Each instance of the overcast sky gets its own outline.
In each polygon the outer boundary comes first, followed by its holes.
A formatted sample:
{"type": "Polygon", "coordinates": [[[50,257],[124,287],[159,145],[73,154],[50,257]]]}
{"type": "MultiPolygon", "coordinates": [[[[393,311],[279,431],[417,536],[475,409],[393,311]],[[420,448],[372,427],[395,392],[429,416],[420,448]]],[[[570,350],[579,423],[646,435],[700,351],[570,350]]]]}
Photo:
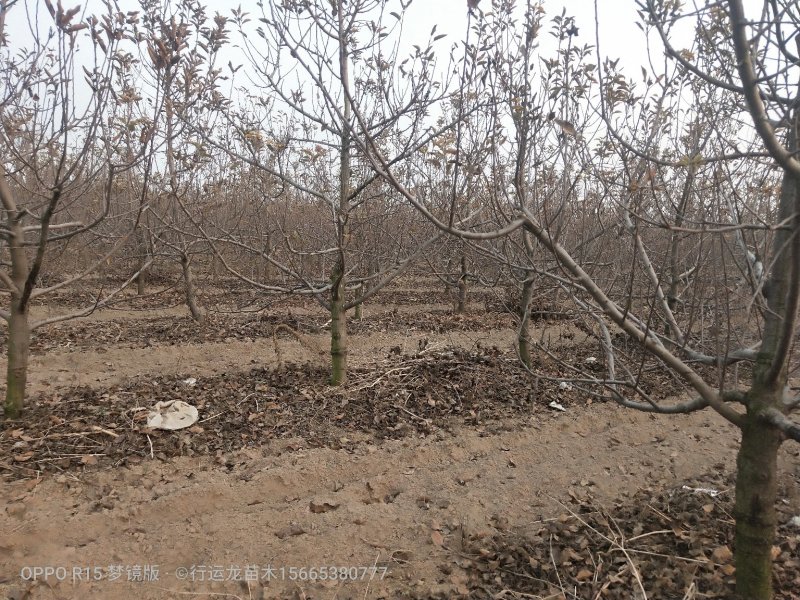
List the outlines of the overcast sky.
{"type": "MultiPolygon", "coordinates": [[[[630,65],[638,69],[644,58],[644,35],[635,25],[636,13],[634,0],[598,0],[598,11],[600,26],[601,49],[604,55],[612,57],[627,57],[630,61],[630,65]]],[[[437,31],[448,34],[448,40],[461,40],[465,37],[468,13],[466,0],[415,0],[410,7],[406,23],[410,33],[418,34],[421,39],[425,39],[434,23],[438,24],[437,31]]],[[[579,32],[578,41],[582,44],[595,44],[595,9],[593,0],[552,0],[544,2],[547,18],[561,14],[562,9],[566,8],[566,15],[575,17],[579,32]]],[[[481,0],[480,7],[487,10],[491,4],[491,0],[481,0]]],[[[524,7],[526,0],[518,0],[518,6],[524,7]]]]}
{"type": "MultiPolygon", "coordinates": [[[[598,0],[601,48],[603,55],[623,59],[622,63],[637,70],[639,66],[645,63],[643,34],[635,25],[636,13],[634,0],[598,0]]],[[[449,35],[438,47],[443,50],[465,37],[467,24],[467,0],[413,0],[406,17],[404,32],[408,44],[425,42],[433,25],[437,24],[437,33],[445,33],[449,35]]],[[[580,32],[578,38],[581,44],[595,44],[595,9],[593,0],[552,0],[544,2],[548,18],[561,12],[562,8],[566,8],[567,14],[575,17],[580,32]]],[[[29,40],[26,12],[33,14],[38,12],[42,27],[46,28],[53,25],[42,0],[21,0],[9,11],[6,26],[14,46],[26,45],[29,40]]],[[[246,11],[257,14],[259,10],[254,0],[206,0],[209,14],[216,12],[229,16],[231,9],[240,5],[246,11]]],[[[104,9],[98,0],[80,2],[61,0],[65,9],[79,5],[90,13],[94,12],[101,13],[104,9]]],[[[138,10],[138,0],[117,0],[122,11],[138,10]]],[[[481,9],[488,10],[491,6],[491,0],[480,0],[481,9]]],[[[518,6],[524,6],[526,0],[518,0],[518,6]]]]}
{"type": "MultiPolygon", "coordinates": [[[[629,78],[640,79],[643,65],[650,72],[645,35],[636,25],[637,19],[636,0],[596,0],[600,50],[602,58],[620,59],[620,64],[629,78]]],[[[412,44],[426,45],[432,26],[437,25],[437,34],[444,33],[448,36],[436,44],[440,66],[447,64],[450,47],[464,40],[467,32],[468,9],[466,0],[413,0],[406,15],[403,33],[403,46],[409,50],[412,44]]],[[[40,30],[45,31],[54,25],[42,0],[19,0],[9,11],[6,26],[13,47],[27,46],[31,38],[28,15],[40,19],[40,30]]],[[[568,16],[573,16],[579,31],[578,37],[572,43],[595,45],[595,0],[543,0],[547,21],[565,9],[568,16]]],[[[238,6],[255,17],[261,12],[255,0],[200,0],[205,3],[210,17],[216,12],[229,17],[232,9],[238,6]]],[[[654,33],[651,37],[656,75],[664,66],[659,43],[654,33]]],[[[224,52],[222,64],[230,60],[236,65],[248,62],[235,48],[231,47],[224,52]]],[[[101,0],[85,0],[80,4],[87,14],[105,12],[101,0]]],[[[139,11],[139,0],[116,0],[122,11],[139,11]]],[[[555,42],[547,33],[549,27],[545,26],[540,37],[544,55],[555,42]]],[[[757,16],[762,0],[744,0],[751,16],[757,16]]],[[[691,45],[691,35],[686,35],[685,39],[674,41],[679,48],[691,45]]],[[[77,0],[60,0],[65,9],[79,5],[77,0]]],[[[480,0],[480,9],[491,10],[492,0],[480,0]]],[[[230,37],[232,44],[239,43],[237,32],[233,31],[230,37]]],[[[517,0],[517,5],[521,11],[528,0],[517,0]]],[[[688,19],[684,32],[691,34],[691,24],[688,19]]],[[[688,10],[692,3],[701,0],[687,0],[688,10]]],[[[390,0],[389,5],[398,4],[400,0],[390,0]]]]}
{"type": "MultiPolygon", "coordinates": [[[[647,62],[644,34],[635,26],[636,18],[636,0],[597,0],[601,51],[603,56],[619,58],[631,75],[647,62]]],[[[447,41],[451,44],[463,39],[466,33],[468,11],[467,0],[412,0],[403,30],[409,44],[425,42],[433,25],[437,24],[437,33],[448,33],[447,41]]],[[[543,3],[549,18],[560,13],[565,7],[567,15],[574,16],[580,32],[578,38],[581,43],[595,45],[595,0],[537,0],[543,3]]],[[[45,28],[53,25],[42,0],[19,0],[8,13],[6,27],[14,45],[24,45],[28,28],[26,12],[34,13],[38,12],[45,28]]],[[[210,16],[217,12],[229,16],[231,9],[240,6],[246,11],[256,15],[259,11],[255,0],[200,0],[205,2],[210,16]]],[[[100,0],[60,0],[65,9],[80,5],[89,13],[105,11],[100,0]]],[[[123,11],[134,11],[139,9],[138,0],[116,0],[123,11]]],[[[761,0],[745,0],[750,16],[757,17],[761,0]]],[[[479,0],[480,9],[487,10],[491,8],[492,0],[479,0]]],[[[526,0],[517,0],[518,7],[524,7],[526,0]]],[[[692,0],[687,3],[691,9],[692,0]]]]}

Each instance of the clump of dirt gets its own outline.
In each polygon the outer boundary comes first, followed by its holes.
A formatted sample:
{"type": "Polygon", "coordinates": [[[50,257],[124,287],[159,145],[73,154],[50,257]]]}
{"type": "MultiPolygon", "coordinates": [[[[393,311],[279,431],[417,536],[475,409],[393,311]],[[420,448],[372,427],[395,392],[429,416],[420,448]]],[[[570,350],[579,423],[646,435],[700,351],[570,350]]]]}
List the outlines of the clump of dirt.
{"type": "MultiPolygon", "coordinates": [[[[588,494],[579,497],[573,493],[570,504],[562,504],[564,511],[560,516],[536,524],[527,531],[502,531],[493,535],[475,533],[454,541],[450,546],[452,559],[439,568],[449,579],[434,590],[413,597],[427,600],[462,597],[485,599],[526,597],[561,599],[627,599],[636,597],[667,598],[732,598],[735,594],[735,570],[732,553],[734,534],[732,481],[712,474],[698,483],[665,490],[641,489],[629,497],[623,496],[607,510],[588,494]],[[713,482],[717,490],[708,491],[709,482],[713,482]]],[[[773,575],[777,598],[787,600],[800,599],[800,560],[797,555],[800,536],[786,524],[779,527],[775,548],[773,575]]],[[[785,524],[791,515],[780,515],[779,522],[785,524]]]]}

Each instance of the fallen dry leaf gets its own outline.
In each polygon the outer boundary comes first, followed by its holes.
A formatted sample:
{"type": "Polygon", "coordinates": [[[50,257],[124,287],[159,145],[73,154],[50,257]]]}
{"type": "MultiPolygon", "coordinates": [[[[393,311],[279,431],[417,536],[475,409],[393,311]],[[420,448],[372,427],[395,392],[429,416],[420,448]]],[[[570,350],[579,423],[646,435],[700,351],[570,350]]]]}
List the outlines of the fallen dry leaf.
{"type": "Polygon", "coordinates": [[[733,553],[727,545],[726,545],[715,548],[712,553],[712,558],[715,562],[719,564],[723,564],[731,562],[733,558],[733,553]]]}

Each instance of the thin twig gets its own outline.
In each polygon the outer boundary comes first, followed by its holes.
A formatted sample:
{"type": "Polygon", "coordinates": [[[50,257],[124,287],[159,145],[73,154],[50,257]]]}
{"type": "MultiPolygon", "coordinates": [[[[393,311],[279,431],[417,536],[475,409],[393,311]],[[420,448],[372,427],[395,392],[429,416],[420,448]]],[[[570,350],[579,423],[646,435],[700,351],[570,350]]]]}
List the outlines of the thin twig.
{"type": "MultiPolygon", "coordinates": [[[[605,535],[595,528],[590,525],[576,513],[560,501],[555,500],[575,518],[585,526],[622,552],[626,558],[631,568],[634,577],[642,594],[642,600],[647,600],[648,597],[642,581],[641,576],[626,548],[621,544],[605,535]]],[[[640,553],[649,554],[648,552],[642,551],[637,551],[640,553]]],[[[699,563],[704,561],[695,561],[699,563]]]]}
{"type": "Polygon", "coordinates": [[[427,424],[431,422],[427,419],[419,416],[405,408],[397,404],[392,404],[393,407],[406,413],[412,417],[427,424]]]}

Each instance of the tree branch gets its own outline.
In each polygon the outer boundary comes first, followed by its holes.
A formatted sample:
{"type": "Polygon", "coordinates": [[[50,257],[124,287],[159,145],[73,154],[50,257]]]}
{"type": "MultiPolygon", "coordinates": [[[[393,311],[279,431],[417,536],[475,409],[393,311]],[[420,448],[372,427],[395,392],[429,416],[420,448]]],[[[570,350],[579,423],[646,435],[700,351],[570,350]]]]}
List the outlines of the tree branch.
{"type": "Polygon", "coordinates": [[[632,338],[641,344],[648,351],[660,359],[689,383],[711,407],[732,423],[740,427],[743,422],[742,415],[725,404],[719,394],[704,381],[702,377],[660,343],[648,336],[620,311],[614,302],[609,299],[603,291],[560,244],[554,240],[546,230],[540,226],[533,215],[526,211],[525,226],[562,264],[566,269],[586,290],[598,304],[605,314],[632,338]]]}
{"type": "Polygon", "coordinates": [[[119,293],[129,286],[136,278],[139,274],[145,270],[152,264],[152,259],[141,267],[137,272],[132,275],[120,286],[109,294],[102,300],[98,300],[92,306],[82,310],[37,321],[32,322],[29,329],[33,330],[46,325],[82,317],[87,316],[106,305],[119,293]]]}
{"type": "Polygon", "coordinates": [[[774,408],[769,408],[762,413],[764,419],[782,431],[787,437],[796,441],[800,442],[800,424],[794,422],[788,418],[778,410],[774,408]]]}
{"type": "Polygon", "coordinates": [[[757,81],[750,44],[747,38],[747,23],[744,12],[742,0],[728,0],[729,11],[732,29],[732,37],[738,63],[738,69],[743,86],[743,93],[756,130],[768,151],[782,167],[796,178],[800,180],[800,162],[779,141],[766,111],[757,81]]]}

